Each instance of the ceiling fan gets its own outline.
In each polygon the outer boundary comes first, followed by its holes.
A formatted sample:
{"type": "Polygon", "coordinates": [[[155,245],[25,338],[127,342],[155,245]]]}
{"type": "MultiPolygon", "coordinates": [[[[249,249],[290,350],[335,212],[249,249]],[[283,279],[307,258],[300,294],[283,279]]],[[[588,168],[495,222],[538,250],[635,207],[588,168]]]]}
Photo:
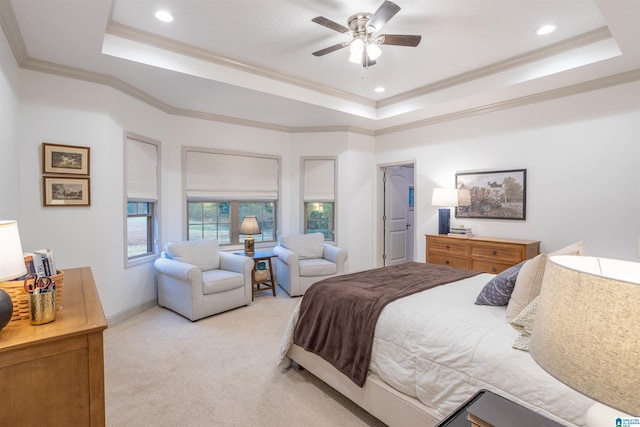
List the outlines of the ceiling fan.
{"type": "Polygon", "coordinates": [[[384,1],[374,14],[363,12],[352,15],[348,19],[348,28],[331,20],[321,16],[312,19],[313,22],[344,34],[352,35],[352,40],[339,43],[312,53],[315,56],[322,56],[340,49],[350,46],[350,61],[361,64],[363,68],[375,65],[377,59],[381,53],[378,44],[415,47],[421,42],[421,35],[403,35],[385,34],[377,36],[373,34],[378,31],[400,10],[399,6],[390,1],[384,1]]]}

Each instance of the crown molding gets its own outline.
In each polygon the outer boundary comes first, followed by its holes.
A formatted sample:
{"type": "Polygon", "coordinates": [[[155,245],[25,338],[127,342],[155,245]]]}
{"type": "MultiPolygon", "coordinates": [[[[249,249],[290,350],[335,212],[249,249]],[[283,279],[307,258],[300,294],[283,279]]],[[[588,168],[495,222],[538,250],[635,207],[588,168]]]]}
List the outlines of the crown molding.
{"type": "Polygon", "coordinates": [[[0,1],[0,26],[3,30],[14,57],[19,65],[27,58],[27,54],[24,42],[15,17],[10,1],[0,1]]]}
{"type": "Polygon", "coordinates": [[[377,102],[376,107],[380,108],[407,101],[416,97],[427,95],[431,93],[449,88],[482,78],[520,66],[542,60],[561,53],[569,51],[601,41],[613,37],[607,27],[602,27],[590,32],[520,55],[467,72],[418,88],[396,95],[386,98],[377,102]]]}
{"type": "Polygon", "coordinates": [[[198,47],[159,36],[116,22],[110,21],[106,28],[106,33],[119,37],[176,53],[256,75],[314,91],[369,107],[376,108],[376,102],[370,99],[303,79],[283,74],[270,69],[238,61],[198,47]]]}
{"type": "MultiPolygon", "coordinates": [[[[464,118],[527,105],[640,80],[640,68],[622,73],[543,92],[416,121],[410,123],[373,130],[349,126],[291,127],[186,109],[176,108],[108,74],[98,73],[31,58],[28,55],[13,10],[9,1],[0,0],[0,24],[19,67],[25,69],[108,86],[168,114],[275,131],[293,133],[338,132],[347,132],[373,136],[389,134],[464,118]]],[[[402,94],[379,101],[373,106],[380,107],[404,101],[409,98],[422,95],[456,85],[513,67],[537,60],[611,37],[608,28],[603,27],[596,30],[550,46],[466,73],[402,94]]],[[[289,83],[296,84],[324,93],[357,102],[358,99],[370,106],[372,101],[352,94],[335,90],[303,80],[286,77],[272,71],[262,69],[218,56],[206,51],[138,31],[124,25],[111,22],[107,28],[110,33],[124,37],[137,37],[137,41],[144,42],[192,56],[202,55],[202,59],[213,61],[223,65],[232,67],[289,83]]]]}
{"type": "Polygon", "coordinates": [[[401,125],[381,129],[375,132],[376,136],[394,133],[460,119],[523,106],[569,96],[614,86],[629,83],[640,80],[640,69],[633,70],[580,83],[508,100],[498,102],[456,112],[442,115],[401,125]]]}

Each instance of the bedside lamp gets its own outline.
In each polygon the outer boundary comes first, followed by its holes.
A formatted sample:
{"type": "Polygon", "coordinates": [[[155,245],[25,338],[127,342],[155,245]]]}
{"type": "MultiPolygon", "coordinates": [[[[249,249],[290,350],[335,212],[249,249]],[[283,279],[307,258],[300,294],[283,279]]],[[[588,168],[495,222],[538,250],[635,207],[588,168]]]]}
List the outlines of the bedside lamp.
{"type": "Polygon", "coordinates": [[[256,216],[245,216],[242,221],[240,227],[239,233],[241,234],[248,235],[245,239],[244,250],[246,254],[250,255],[254,255],[254,242],[253,235],[261,234],[260,226],[256,216]]]}
{"type": "Polygon", "coordinates": [[[640,324],[635,314],[640,304],[640,263],[585,256],[553,256],[548,260],[529,347],[530,354],[537,363],[551,375],[577,391],[597,401],[589,410],[586,417],[587,426],[618,425],[615,419],[634,418],[640,416],[640,399],[637,394],[640,381],[640,324]]]}
{"type": "Polygon", "coordinates": [[[440,207],[439,212],[439,234],[448,234],[450,230],[450,207],[467,206],[471,205],[470,193],[468,189],[442,188],[434,188],[432,196],[432,206],[440,207]]]}
{"type": "MultiPolygon", "coordinates": [[[[17,223],[16,221],[0,221],[0,282],[11,280],[23,275],[27,273],[17,223]]],[[[4,290],[0,289],[0,330],[6,326],[11,319],[13,312],[13,304],[11,298],[4,290]]]]}

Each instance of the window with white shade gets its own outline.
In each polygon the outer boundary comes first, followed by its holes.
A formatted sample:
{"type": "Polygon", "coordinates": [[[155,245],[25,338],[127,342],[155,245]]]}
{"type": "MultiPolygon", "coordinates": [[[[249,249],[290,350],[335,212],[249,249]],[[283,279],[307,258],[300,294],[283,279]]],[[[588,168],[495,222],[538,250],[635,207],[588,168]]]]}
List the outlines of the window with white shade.
{"type": "Polygon", "coordinates": [[[158,232],[159,228],[158,223],[159,177],[159,143],[142,137],[129,134],[125,134],[125,174],[126,216],[125,238],[126,252],[126,264],[131,265],[146,261],[157,254],[158,232]]]}
{"type": "Polygon", "coordinates": [[[183,154],[187,208],[187,241],[213,237],[217,238],[221,245],[237,245],[243,243],[246,237],[238,232],[243,216],[256,215],[260,224],[262,234],[252,236],[256,242],[275,242],[277,233],[277,204],[279,196],[279,157],[247,153],[211,151],[199,148],[183,148],[183,154]]]}
{"type": "Polygon", "coordinates": [[[322,232],[326,241],[335,241],[335,208],[337,175],[337,159],[333,158],[303,158],[302,163],[302,186],[304,213],[304,233],[322,232]]]}

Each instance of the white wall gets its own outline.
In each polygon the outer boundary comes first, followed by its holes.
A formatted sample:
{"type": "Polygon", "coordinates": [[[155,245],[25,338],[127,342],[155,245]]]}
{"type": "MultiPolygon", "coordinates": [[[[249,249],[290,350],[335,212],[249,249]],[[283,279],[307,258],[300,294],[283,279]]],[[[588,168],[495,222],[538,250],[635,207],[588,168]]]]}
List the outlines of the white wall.
{"type": "Polygon", "coordinates": [[[156,297],[154,271],[150,263],[124,269],[123,132],[131,132],[161,142],[161,247],[166,242],[182,240],[186,238],[181,155],[181,146],[197,146],[236,151],[265,153],[282,157],[281,179],[282,187],[280,224],[281,232],[299,232],[301,223],[299,166],[301,155],[326,155],[339,157],[339,177],[338,206],[348,206],[351,201],[363,206],[362,210],[340,209],[338,216],[338,244],[350,251],[349,269],[363,270],[372,267],[370,254],[372,193],[373,138],[343,133],[299,134],[293,136],[287,133],[168,115],[119,92],[104,86],[25,70],[20,70],[19,114],[13,119],[17,126],[17,140],[10,148],[18,147],[16,173],[20,178],[20,228],[25,251],[48,247],[54,250],[61,269],[91,265],[106,316],[110,318],[154,301],[156,297]],[[86,146],[90,146],[91,207],[42,208],[41,193],[41,142],[86,146]],[[350,250],[354,240],[365,249],[350,250]]]}
{"type": "Polygon", "coordinates": [[[416,260],[424,259],[424,234],[437,231],[437,209],[429,205],[433,186],[453,186],[455,172],[520,168],[528,169],[527,221],[465,220],[480,235],[540,239],[544,250],[551,250],[583,238],[594,255],[636,260],[639,233],[640,203],[637,187],[640,178],[640,83],[635,83],[553,101],[373,138],[346,132],[308,133],[286,133],[168,115],[105,86],[18,69],[3,36],[0,41],[0,219],[18,219],[25,251],[49,246],[55,250],[61,268],[92,266],[105,313],[109,319],[156,299],[154,273],[151,263],[124,269],[123,132],[127,131],[160,141],[162,170],[161,195],[162,243],[184,239],[184,202],[182,196],[181,146],[186,145],[275,154],[282,157],[281,232],[299,232],[301,223],[299,167],[301,156],[328,155],[339,158],[338,218],[338,244],[349,251],[348,271],[359,271],[376,266],[379,236],[377,165],[416,160],[416,260]],[[41,200],[41,142],[87,146],[91,147],[91,208],[43,208],[41,200]]]}
{"type": "Polygon", "coordinates": [[[473,228],[475,235],[497,236],[541,240],[542,251],[551,251],[578,240],[584,240],[593,255],[638,261],[637,247],[640,228],[640,83],[633,83],[532,105],[378,137],[376,141],[376,163],[386,163],[415,157],[417,161],[416,204],[417,260],[425,258],[424,234],[437,233],[437,208],[430,206],[432,188],[441,186],[454,187],[456,172],[527,169],[527,221],[466,219],[462,221],[452,218],[452,223],[462,223],[473,228]]]}
{"type": "Polygon", "coordinates": [[[4,37],[0,37],[0,196],[0,220],[18,219],[20,214],[20,196],[18,190],[20,175],[17,160],[18,156],[17,133],[17,126],[16,122],[18,105],[18,68],[9,46],[4,37]]]}

